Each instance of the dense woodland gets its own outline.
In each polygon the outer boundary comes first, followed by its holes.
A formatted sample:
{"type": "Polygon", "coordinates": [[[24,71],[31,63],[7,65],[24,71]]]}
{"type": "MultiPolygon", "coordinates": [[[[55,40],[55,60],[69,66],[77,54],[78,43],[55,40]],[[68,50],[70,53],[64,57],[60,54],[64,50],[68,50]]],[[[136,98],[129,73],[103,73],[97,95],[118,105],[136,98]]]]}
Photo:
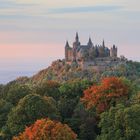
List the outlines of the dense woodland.
{"type": "Polygon", "coordinates": [[[120,65],[103,72],[97,72],[89,70],[81,70],[75,66],[70,67],[62,62],[55,62],[48,68],[42,71],[30,78],[24,77],[11,82],[5,85],[0,85],[0,139],[5,140],[139,140],[140,138],[140,63],[129,61],[125,65],[120,65]]]}

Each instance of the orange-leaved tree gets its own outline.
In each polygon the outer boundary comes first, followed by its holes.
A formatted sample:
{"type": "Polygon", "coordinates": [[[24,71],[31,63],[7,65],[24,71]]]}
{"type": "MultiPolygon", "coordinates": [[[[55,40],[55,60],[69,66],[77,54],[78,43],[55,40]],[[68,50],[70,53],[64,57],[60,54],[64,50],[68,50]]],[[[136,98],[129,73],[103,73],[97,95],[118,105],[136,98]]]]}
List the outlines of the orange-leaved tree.
{"type": "Polygon", "coordinates": [[[76,140],[77,135],[74,133],[68,125],[60,123],[60,122],[49,120],[51,119],[40,119],[42,120],[37,120],[34,124],[29,127],[26,128],[25,131],[18,136],[17,137],[13,137],[13,140],[76,140]]]}
{"type": "Polygon", "coordinates": [[[123,78],[113,77],[107,77],[102,79],[100,84],[98,85],[94,85],[84,91],[84,95],[81,99],[81,100],[85,105],[87,109],[89,109],[93,107],[96,107],[97,112],[99,113],[103,112],[107,109],[112,105],[115,106],[115,105],[118,101],[125,100],[128,98],[129,89],[129,85],[123,78]]]}

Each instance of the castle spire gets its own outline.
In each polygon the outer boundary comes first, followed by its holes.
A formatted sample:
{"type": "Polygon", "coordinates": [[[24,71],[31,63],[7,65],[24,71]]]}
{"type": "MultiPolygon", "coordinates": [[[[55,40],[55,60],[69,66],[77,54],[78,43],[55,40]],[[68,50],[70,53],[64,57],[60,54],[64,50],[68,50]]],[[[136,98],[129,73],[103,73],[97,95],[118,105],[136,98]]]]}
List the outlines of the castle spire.
{"type": "Polygon", "coordinates": [[[75,38],[76,42],[79,42],[79,36],[77,31],[76,33],[76,37],[75,38]]]}
{"type": "Polygon", "coordinates": [[[88,46],[92,47],[93,44],[91,38],[89,36],[88,46]]]}
{"type": "Polygon", "coordinates": [[[105,42],[103,38],[102,46],[105,47],[105,42]]]}
{"type": "Polygon", "coordinates": [[[69,47],[69,45],[68,41],[66,41],[66,45],[64,46],[69,47]]]}
{"type": "Polygon", "coordinates": [[[89,39],[90,44],[92,42],[90,36],[89,39]]]}

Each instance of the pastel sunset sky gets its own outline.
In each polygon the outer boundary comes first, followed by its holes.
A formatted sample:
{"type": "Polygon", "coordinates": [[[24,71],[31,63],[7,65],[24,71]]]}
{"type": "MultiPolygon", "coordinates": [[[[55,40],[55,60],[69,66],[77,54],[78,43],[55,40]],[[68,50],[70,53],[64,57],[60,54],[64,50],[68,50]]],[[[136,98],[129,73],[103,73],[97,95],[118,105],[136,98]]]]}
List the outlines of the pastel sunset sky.
{"type": "MultiPolygon", "coordinates": [[[[64,57],[64,49],[65,41],[69,39],[70,45],[73,41],[75,36],[75,32],[78,31],[81,43],[86,44],[90,35],[94,44],[100,44],[104,38],[107,46],[110,47],[114,44],[118,45],[119,51],[119,55],[124,55],[128,58],[134,60],[140,61],[140,0],[73,0],[7,0],[0,0],[0,71],[4,71],[8,70],[10,76],[10,71],[18,71],[21,75],[24,74],[30,75],[39,70],[48,66],[53,60],[64,57]],[[30,74],[22,72],[23,71],[30,71],[30,74]]],[[[16,77],[12,76],[6,77],[11,79],[16,77]]],[[[15,76],[19,76],[17,73],[15,76]]]]}

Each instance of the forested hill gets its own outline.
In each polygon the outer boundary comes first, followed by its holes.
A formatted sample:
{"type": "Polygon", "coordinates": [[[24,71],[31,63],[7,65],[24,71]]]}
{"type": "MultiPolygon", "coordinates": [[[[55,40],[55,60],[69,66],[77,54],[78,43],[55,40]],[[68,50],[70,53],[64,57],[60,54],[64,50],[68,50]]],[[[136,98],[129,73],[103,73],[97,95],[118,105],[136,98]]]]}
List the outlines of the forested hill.
{"type": "Polygon", "coordinates": [[[70,81],[77,79],[84,79],[91,80],[95,79],[97,80],[103,77],[109,76],[113,76],[126,77],[131,80],[138,81],[140,80],[140,64],[139,62],[127,61],[127,62],[123,64],[119,64],[116,66],[109,68],[105,71],[102,71],[98,72],[92,69],[84,70],[81,69],[76,67],[75,65],[70,66],[70,65],[67,64],[66,65],[64,60],[57,60],[52,63],[52,65],[47,68],[43,70],[42,70],[35,75],[29,79],[30,82],[35,84],[38,83],[48,80],[52,80],[61,82],[70,81]]]}
{"type": "Polygon", "coordinates": [[[12,83],[27,84],[31,84],[29,85],[35,84],[33,85],[39,84],[45,81],[52,80],[57,82],[61,82],[63,83],[67,81],[72,81],[77,79],[78,80],[83,79],[92,81],[94,80],[99,81],[101,78],[109,76],[126,77],[127,79],[135,81],[137,83],[139,83],[140,81],[140,62],[131,61],[131,60],[126,62],[122,64],[119,64],[109,68],[104,71],[98,71],[98,72],[92,69],[84,70],[81,69],[76,67],[76,65],[73,65],[71,66],[67,64],[66,65],[64,60],[57,60],[53,62],[52,62],[51,66],[50,66],[45,69],[41,70],[36,74],[31,77],[19,77],[13,81],[10,82],[10,84],[12,83]]]}
{"type": "Polygon", "coordinates": [[[48,139],[46,138],[57,140],[116,140],[120,139],[129,140],[139,140],[140,134],[140,68],[140,63],[130,61],[111,67],[105,71],[99,72],[91,70],[84,70],[80,69],[75,65],[70,66],[65,64],[64,60],[60,60],[53,62],[51,66],[41,71],[32,77],[21,77],[5,85],[0,85],[0,139],[5,140],[15,140],[48,139]]]}

